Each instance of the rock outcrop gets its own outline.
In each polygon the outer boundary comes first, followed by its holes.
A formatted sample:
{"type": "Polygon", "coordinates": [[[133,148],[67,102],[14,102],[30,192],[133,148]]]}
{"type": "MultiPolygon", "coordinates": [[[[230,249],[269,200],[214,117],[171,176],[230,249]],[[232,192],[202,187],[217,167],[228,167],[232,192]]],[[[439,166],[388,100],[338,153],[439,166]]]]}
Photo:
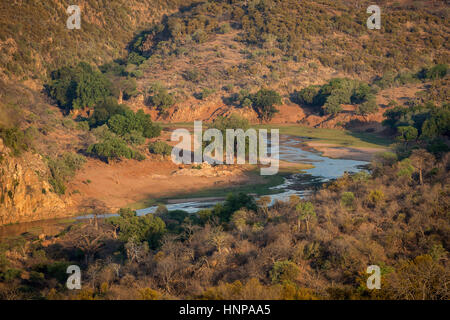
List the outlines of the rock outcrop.
{"type": "Polygon", "coordinates": [[[70,203],[69,199],[63,200],[56,194],[50,191],[51,187],[47,181],[48,169],[40,155],[34,154],[28,152],[19,157],[14,157],[10,154],[10,150],[4,144],[0,138],[0,225],[23,222],[67,216],[66,208],[70,203]]]}

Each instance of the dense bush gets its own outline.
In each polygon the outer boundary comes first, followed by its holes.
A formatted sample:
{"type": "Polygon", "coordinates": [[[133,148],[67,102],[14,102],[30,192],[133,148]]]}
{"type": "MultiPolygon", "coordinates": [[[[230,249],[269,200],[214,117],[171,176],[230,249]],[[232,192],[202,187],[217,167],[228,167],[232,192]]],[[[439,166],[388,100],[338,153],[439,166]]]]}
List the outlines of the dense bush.
{"type": "Polygon", "coordinates": [[[366,83],[345,78],[334,78],[327,83],[321,86],[310,86],[305,88],[298,92],[295,98],[296,102],[304,105],[316,107],[321,113],[335,115],[342,111],[342,104],[358,104],[365,105],[357,109],[361,110],[361,114],[371,113],[376,111],[371,101],[374,100],[374,93],[377,91],[366,83]]]}
{"type": "Polygon", "coordinates": [[[251,100],[253,107],[260,117],[261,119],[266,121],[271,120],[275,113],[279,112],[274,105],[278,105],[282,103],[280,94],[275,91],[268,89],[261,89],[254,94],[250,95],[249,99],[251,100]]]}
{"type": "Polygon", "coordinates": [[[92,156],[97,157],[102,160],[106,162],[113,160],[118,160],[122,158],[141,160],[143,160],[144,156],[138,152],[129,147],[123,140],[118,137],[110,137],[100,142],[90,145],[87,149],[87,153],[92,156]]]}
{"type": "Polygon", "coordinates": [[[120,209],[118,217],[107,218],[107,223],[109,223],[116,227],[121,240],[125,242],[129,241],[131,239],[140,242],[147,241],[150,247],[154,249],[158,247],[162,237],[166,231],[165,223],[159,217],[149,214],[139,217],[136,212],[129,209],[120,209]]]}
{"type": "Polygon", "coordinates": [[[31,131],[29,130],[22,131],[22,130],[16,127],[10,128],[0,128],[0,137],[3,141],[4,145],[11,149],[13,156],[19,156],[23,151],[27,151],[32,144],[33,137],[31,131]]]}
{"type": "Polygon", "coordinates": [[[112,84],[104,75],[86,63],[82,62],[73,67],[64,67],[51,73],[51,81],[46,85],[46,89],[50,97],[56,100],[59,106],[67,111],[75,109],[80,109],[93,106],[111,95],[112,84]]]}
{"type": "Polygon", "coordinates": [[[428,69],[424,69],[421,71],[421,75],[426,79],[430,79],[434,80],[436,79],[443,78],[447,75],[448,71],[448,65],[444,64],[438,64],[428,69]]]}
{"type": "Polygon", "coordinates": [[[151,142],[149,145],[149,152],[152,153],[162,155],[170,155],[172,150],[172,146],[171,146],[166,143],[162,141],[154,141],[156,142],[151,142]]]}
{"type": "Polygon", "coordinates": [[[66,188],[65,184],[68,180],[74,176],[77,170],[81,169],[85,162],[85,158],[81,155],[74,153],[66,153],[61,156],[56,158],[48,158],[48,165],[50,172],[49,182],[52,186],[55,193],[61,194],[65,194],[66,188]]]}
{"type": "Polygon", "coordinates": [[[156,107],[160,112],[164,113],[169,108],[174,105],[175,101],[175,100],[172,94],[168,93],[167,89],[164,87],[160,85],[155,85],[149,90],[150,96],[147,97],[146,102],[149,105],[156,107]]]}
{"type": "Polygon", "coordinates": [[[156,137],[160,135],[161,129],[159,125],[155,124],[151,121],[150,115],[144,113],[143,110],[139,110],[135,113],[129,109],[125,111],[125,114],[115,114],[106,122],[110,130],[120,136],[123,136],[132,132],[132,131],[136,131],[141,133],[143,137],[147,138],[151,138],[156,137]]]}

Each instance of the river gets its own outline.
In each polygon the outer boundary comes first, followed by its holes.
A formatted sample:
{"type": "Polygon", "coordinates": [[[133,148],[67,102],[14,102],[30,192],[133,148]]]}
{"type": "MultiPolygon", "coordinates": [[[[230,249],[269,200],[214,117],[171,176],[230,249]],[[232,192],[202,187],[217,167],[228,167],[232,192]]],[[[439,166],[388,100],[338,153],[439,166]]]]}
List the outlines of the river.
{"type": "MultiPolygon", "coordinates": [[[[341,176],[346,172],[357,172],[363,169],[368,163],[364,161],[360,161],[347,159],[336,159],[322,156],[320,153],[305,147],[304,143],[307,138],[284,135],[280,136],[279,156],[280,160],[296,163],[305,163],[314,165],[313,168],[304,170],[304,173],[294,174],[285,179],[284,183],[272,188],[281,191],[270,195],[272,203],[277,200],[284,200],[288,199],[290,195],[297,195],[301,197],[310,192],[310,186],[315,184],[322,183],[335,179],[341,176]]],[[[183,210],[191,213],[214,205],[219,201],[194,201],[166,205],[168,210],[183,210]]],[[[138,215],[143,215],[154,212],[157,207],[154,206],[136,211],[138,215]]]]}
{"type": "MultiPolygon", "coordinates": [[[[302,197],[311,192],[311,186],[317,184],[323,183],[337,178],[341,176],[346,172],[357,172],[364,169],[368,163],[364,161],[360,161],[347,159],[336,159],[323,156],[318,152],[309,148],[305,147],[304,141],[310,138],[305,138],[293,136],[281,135],[280,137],[279,154],[280,160],[296,163],[305,163],[314,165],[313,168],[304,170],[303,172],[291,175],[285,179],[283,184],[273,187],[275,193],[270,195],[272,203],[277,200],[284,200],[288,199],[290,195],[297,195],[302,197]]],[[[34,222],[9,225],[0,227],[0,238],[7,236],[16,235],[34,229],[47,230],[53,226],[57,226],[59,220],[44,220],[34,222]]],[[[215,205],[219,201],[191,201],[167,205],[167,210],[183,210],[192,213],[202,209],[209,208],[215,205]]],[[[151,207],[137,210],[137,214],[141,216],[155,211],[157,207],[153,206],[151,207]]],[[[93,215],[84,215],[73,218],[79,220],[93,218],[93,215]]],[[[104,217],[114,216],[114,214],[98,215],[99,218],[104,217]]]]}

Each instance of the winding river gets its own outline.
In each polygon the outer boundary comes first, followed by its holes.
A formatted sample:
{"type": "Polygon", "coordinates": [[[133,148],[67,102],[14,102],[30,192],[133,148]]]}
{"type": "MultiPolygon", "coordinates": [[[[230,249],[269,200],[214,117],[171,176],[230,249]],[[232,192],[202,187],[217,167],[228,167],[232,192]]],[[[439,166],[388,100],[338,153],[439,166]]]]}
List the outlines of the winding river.
{"type": "MultiPolygon", "coordinates": [[[[305,148],[304,142],[307,138],[283,135],[280,138],[280,143],[279,154],[280,160],[296,163],[305,163],[314,165],[313,168],[304,170],[304,173],[294,174],[285,179],[285,183],[272,188],[281,191],[278,193],[271,194],[272,203],[277,200],[284,200],[288,199],[290,195],[298,195],[301,197],[310,192],[310,186],[314,184],[321,183],[338,178],[346,172],[357,172],[363,169],[368,163],[364,161],[351,160],[347,159],[336,159],[322,156],[319,152],[305,148]]],[[[167,210],[183,210],[191,213],[202,209],[211,207],[219,201],[193,201],[167,205],[167,210]]],[[[153,213],[158,207],[154,206],[136,211],[138,215],[144,215],[148,213],[153,213]]]]}
{"type": "MultiPolygon", "coordinates": [[[[311,192],[311,185],[318,184],[340,177],[346,172],[357,172],[363,169],[368,163],[364,161],[359,161],[347,159],[336,159],[323,156],[320,153],[305,147],[304,142],[310,139],[294,136],[280,135],[280,141],[279,154],[280,160],[296,163],[305,163],[314,165],[313,168],[305,170],[301,173],[294,174],[285,179],[283,184],[273,187],[274,191],[270,196],[273,202],[277,200],[284,200],[288,199],[290,195],[298,195],[301,197],[311,192]]],[[[58,223],[61,219],[56,220],[46,220],[16,224],[0,227],[0,239],[6,236],[16,235],[33,229],[40,229],[44,233],[58,223]]],[[[202,209],[209,208],[215,205],[219,201],[192,201],[166,205],[168,210],[183,210],[192,213],[202,209]]],[[[141,216],[155,211],[157,207],[153,206],[148,208],[137,210],[137,214],[141,216]]],[[[80,220],[92,218],[92,215],[84,215],[73,218],[80,220]]],[[[109,214],[97,217],[113,216],[115,214],[109,214]]]]}

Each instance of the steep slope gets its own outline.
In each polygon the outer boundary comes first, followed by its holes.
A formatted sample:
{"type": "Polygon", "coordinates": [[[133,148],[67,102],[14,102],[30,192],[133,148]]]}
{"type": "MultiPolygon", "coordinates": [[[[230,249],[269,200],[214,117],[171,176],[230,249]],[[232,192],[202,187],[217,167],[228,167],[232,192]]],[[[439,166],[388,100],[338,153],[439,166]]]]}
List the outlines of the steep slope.
{"type": "Polygon", "coordinates": [[[0,68],[0,76],[5,77],[28,77],[45,79],[48,70],[52,70],[63,65],[73,63],[82,60],[98,64],[102,62],[116,58],[121,58],[126,52],[126,45],[131,39],[136,30],[148,27],[150,23],[160,20],[163,15],[172,12],[182,5],[188,5],[192,1],[168,0],[86,0],[72,1],[64,0],[34,1],[13,0],[0,2],[0,68]],[[70,5],[78,5],[81,10],[81,29],[67,30],[66,23],[69,15],[66,11],[70,5]]]}
{"type": "Polygon", "coordinates": [[[41,156],[31,153],[27,153],[20,157],[15,157],[11,155],[11,150],[3,145],[2,139],[0,139],[0,225],[21,222],[67,216],[66,206],[71,203],[69,199],[64,200],[51,191],[51,186],[47,181],[48,169],[41,156]]]}

